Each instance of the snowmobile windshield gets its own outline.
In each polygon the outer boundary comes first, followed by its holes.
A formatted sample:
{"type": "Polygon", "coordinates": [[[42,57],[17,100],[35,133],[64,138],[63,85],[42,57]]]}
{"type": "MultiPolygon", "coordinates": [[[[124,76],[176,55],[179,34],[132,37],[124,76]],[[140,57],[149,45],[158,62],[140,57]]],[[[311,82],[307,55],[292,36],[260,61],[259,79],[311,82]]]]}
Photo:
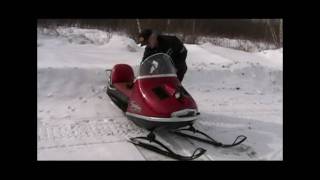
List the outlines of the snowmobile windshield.
{"type": "Polygon", "coordinates": [[[147,58],[141,63],[139,72],[139,76],[144,76],[163,75],[175,75],[176,73],[175,67],[173,65],[171,57],[169,55],[162,53],[158,53],[153,55],[152,55],[147,58]]]}

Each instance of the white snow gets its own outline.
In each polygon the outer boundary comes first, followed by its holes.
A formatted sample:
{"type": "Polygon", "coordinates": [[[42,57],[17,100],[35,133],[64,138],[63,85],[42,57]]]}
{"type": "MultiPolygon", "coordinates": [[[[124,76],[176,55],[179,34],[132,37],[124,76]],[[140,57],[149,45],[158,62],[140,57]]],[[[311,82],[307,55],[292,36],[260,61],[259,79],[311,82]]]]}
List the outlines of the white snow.
{"type": "MultiPolygon", "coordinates": [[[[128,120],[118,108],[110,102],[109,98],[105,93],[106,79],[104,70],[112,68],[114,64],[125,63],[137,67],[142,57],[144,48],[136,45],[132,39],[118,33],[109,33],[93,29],[65,28],[59,28],[55,31],[44,29],[38,29],[37,49],[38,67],[38,121],[38,160],[171,160],[171,159],[135,146],[128,142],[128,138],[147,134],[147,131],[138,127],[128,120]]],[[[202,147],[208,150],[206,154],[197,160],[283,160],[283,153],[283,126],[282,117],[283,97],[282,66],[283,62],[282,49],[268,50],[252,53],[221,47],[207,43],[199,45],[187,44],[188,54],[187,60],[188,70],[183,81],[185,87],[195,99],[201,113],[201,118],[196,122],[195,126],[220,141],[227,143],[232,143],[235,137],[241,134],[245,135],[249,138],[241,145],[230,149],[217,148],[206,144],[163,132],[159,132],[159,139],[165,143],[178,153],[190,155],[196,147],[202,147]]]]}
{"type": "Polygon", "coordinates": [[[242,50],[249,52],[257,52],[263,50],[269,49],[273,49],[277,48],[273,44],[259,41],[252,41],[244,39],[233,39],[218,37],[209,37],[201,36],[196,39],[196,43],[199,44],[210,43],[218,46],[235,49],[242,50]]]}

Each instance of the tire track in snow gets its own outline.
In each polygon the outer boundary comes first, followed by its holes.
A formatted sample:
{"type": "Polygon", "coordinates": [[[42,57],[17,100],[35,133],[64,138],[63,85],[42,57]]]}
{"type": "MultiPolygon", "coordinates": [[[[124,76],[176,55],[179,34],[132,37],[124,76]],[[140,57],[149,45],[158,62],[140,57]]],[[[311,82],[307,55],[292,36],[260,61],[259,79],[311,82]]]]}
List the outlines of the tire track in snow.
{"type": "Polygon", "coordinates": [[[38,126],[38,149],[44,149],[48,148],[57,147],[71,146],[75,144],[85,144],[107,142],[123,141],[127,141],[129,137],[133,137],[141,135],[146,135],[148,132],[140,128],[135,125],[130,121],[124,117],[112,118],[105,118],[93,120],[87,120],[91,118],[83,120],[56,120],[56,124],[48,123],[43,123],[38,126]]]}

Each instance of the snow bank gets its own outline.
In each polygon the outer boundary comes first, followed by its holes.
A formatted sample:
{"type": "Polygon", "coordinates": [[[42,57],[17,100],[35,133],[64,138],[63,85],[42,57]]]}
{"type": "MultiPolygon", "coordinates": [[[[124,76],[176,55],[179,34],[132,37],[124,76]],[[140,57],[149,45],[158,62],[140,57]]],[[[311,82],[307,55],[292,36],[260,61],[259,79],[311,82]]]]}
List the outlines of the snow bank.
{"type": "Polygon", "coordinates": [[[278,65],[278,66],[282,67],[283,61],[283,48],[278,48],[280,49],[270,50],[266,50],[256,53],[255,54],[259,56],[263,57],[269,60],[273,63],[278,65]]]}
{"type": "MultiPolygon", "coordinates": [[[[217,46],[210,43],[205,43],[195,47],[203,49],[200,56],[212,56],[212,54],[217,57],[213,59],[228,59],[222,63],[218,64],[224,69],[228,69],[232,70],[244,68],[249,67],[255,68],[257,66],[261,66],[264,68],[282,70],[283,61],[282,54],[282,48],[278,49],[263,51],[260,53],[255,53],[238,50],[217,46]]],[[[198,55],[191,59],[196,63],[200,57],[198,55]]],[[[193,48],[190,45],[189,48],[193,48]]]]}
{"type": "MultiPolygon", "coordinates": [[[[88,29],[73,27],[60,27],[56,28],[50,28],[52,29],[44,28],[37,28],[38,36],[47,36],[57,38],[62,38],[66,39],[69,43],[74,44],[87,45],[85,44],[102,45],[116,46],[115,49],[119,47],[123,49],[124,48],[130,51],[131,52],[136,52],[140,49],[138,45],[136,44],[134,40],[131,39],[124,34],[121,34],[117,32],[108,32],[100,30],[94,29],[88,29]]],[[[38,45],[39,47],[39,42],[38,45]]]]}
{"type": "Polygon", "coordinates": [[[92,29],[82,29],[74,27],[67,27],[69,28],[63,27],[59,27],[55,29],[39,28],[38,29],[38,34],[44,35],[55,36],[63,37],[67,39],[70,43],[81,44],[91,44],[102,45],[108,43],[112,35],[111,33],[105,32],[100,30],[92,29]]]}
{"type": "Polygon", "coordinates": [[[269,43],[256,41],[252,41],[243,39],[235,39],[216,37],[199,37],[196,39],[196,43],[201,45],[202,44],[206,43],[210,43],[215,45],[223,47],[236,49],[245,51],[250,52],[257,52],[263,50],[270,49],[274,49],[276,48],[275,45],[269,43]]]}
{"type": "Polygon", "coordinates": [[[93,29],[65,28],[60,27],[55,29],[42,29],[38,28],[38,37],[37,41],[38,47],[38,68],[45,67],[62,67],[95,68],[112,68],[112,64],[122,63],[126,63],[134,66],[138,64],[141,59],[142,55],[144,49],[136,44],[135,41],[124,35],[120,35],[119,33],[111,33],[93,29]]]}

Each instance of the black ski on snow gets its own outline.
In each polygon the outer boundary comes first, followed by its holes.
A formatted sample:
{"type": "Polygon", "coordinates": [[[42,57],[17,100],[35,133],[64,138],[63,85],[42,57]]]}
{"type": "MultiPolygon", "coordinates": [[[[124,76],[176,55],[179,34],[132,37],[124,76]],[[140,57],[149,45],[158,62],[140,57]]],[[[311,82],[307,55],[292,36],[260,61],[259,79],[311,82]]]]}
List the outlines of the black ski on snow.
{"type": "MultiPolygon", "coordinates": [[[[158,153],[174,159],[186,161],[192,160],[197,158],[204,154],[206,150],[202,148],[197,148],[193,153],[191,156],[184,156],[176,153],[159,141],[156,138],[156,137],[152,130],[147,136],[148,137],[138,137],[130,138],[130,142],[138,146],[140,146],[144,148],[158,153]],[[162,147],[163,149],[160,148],[151,144],[152,143],[154,143],[162,147]],[[140,141],[142,140],[146,140],[150,142],[150,144],[140,141]]],[[[174,130],[173,133],[177,134],[178,135],[196,140],[214,145],[214,146],[226,148],[235,146],[240,144],[245,141],[247,137],[243,135],[239,135],[234,141],[232,144],[224,144],[215,140],[208,135],[196,129],[191,125],[187,128],[182,128],[174,130]],[[200,134],[207,138],[208,139],[205,139],[195,136],[183,133],[183,131],[189,131],[194,133],[195,134],[200,134]]]]}
{"type": "Polygon", "coordinates": [[[219,147],[227,148],[228,147],[232,147],[240,144],[246,140],[247,138],[247,137],[243,135],[239,135],[234,141],[232,144],[224,144],[215,140],[208,135],[196,129],[192,126],[187,127],[189,128],[183,128],[175,130],[172,132],[174,133],[181,136],[186,137],[203,142],[205,142],[213,145],[219,147]],[[194,136],[187,134],[186,134],[181,131],[189,131],[194,133],[195,134],[199,133],[200,134],[206,137],[208,139],[199,138],[201,137],[194,136]]]}
{"type": "Polygon", "coordinates": [[[201,148],[197,148],[193,153],[191,156],[186,156],[180,155],[174,152],[169,148],[155,138],[155,134],[152,132],[146,137],[140,137],[130,138],[130,142],[138,146],[140,146],[144,148],[158,153],[174,159],[185,161],[189,161],[197,158],[204,154],[206,151],[205,149],[201,148]],[[146,140],[147,140],[151,143],[152,142],[157,144],[166,150],[160,149],[160,148],[150,144],[140,141],[139,139],[146,140]]]}

